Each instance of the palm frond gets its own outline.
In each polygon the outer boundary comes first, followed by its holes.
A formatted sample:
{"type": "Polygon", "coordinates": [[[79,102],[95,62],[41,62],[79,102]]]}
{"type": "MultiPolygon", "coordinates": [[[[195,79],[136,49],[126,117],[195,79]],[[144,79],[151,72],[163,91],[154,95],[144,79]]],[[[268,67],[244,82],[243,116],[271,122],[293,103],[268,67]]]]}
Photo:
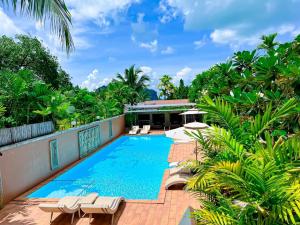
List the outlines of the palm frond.
{"type": "Polygon", "coordinates": [[[44,0],[13,0],[9,1],[5,0],[1,0],[2,3],[8,6],[11,4],[16,12],[19,8],[22,14],[26,14],[34,18],[38,21],[44,22],[49,19],[51,33],[52,32],[58,36],[62,43],[63,48],[65,48],[68,54],[74,49],[74,45],[70,31],[71,19],[71,15],[66,6],[63,0],[50,0],[52,1],[44,0]]]}
{"type": "Polygon", "coordinates": [[[230,130],[231,134],[236,138],[240,137],[241,133],[242,133],[240,127],[240,118],[234,114],[231,105],[223,100],[224,99],[218,98],[214,101],[207,96],[203,97],[205,104],[200,104],[197,106],[207,112],[208,112],[208,116],[212,122],[217,123],[224,128],[230,130]]]}
{"type": "Polygon", "coordinates": [[[272,123],[280,119],[290,115],[294,113],[298,103],[296,99],[295,98],[291,98],[273,113],[272,112],[272,105],[270,104],[266,109],[264,114],[262,115],[258,114],[255,118],[253,122],[251,124],[250,130],[252,134],[255,138],[261,135],[265,130],[269,128],[272,123]]]}

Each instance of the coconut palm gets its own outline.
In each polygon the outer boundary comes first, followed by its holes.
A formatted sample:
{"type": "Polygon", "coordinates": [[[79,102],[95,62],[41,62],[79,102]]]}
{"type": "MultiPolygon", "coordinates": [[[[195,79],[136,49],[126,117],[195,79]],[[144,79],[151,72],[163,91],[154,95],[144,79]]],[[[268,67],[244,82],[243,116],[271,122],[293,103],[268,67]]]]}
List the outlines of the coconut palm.
{"type": "Polygon", "coordinates": [[[34,18],[38,21],[44,22],[46,20],[50,20],[50,30],[58,36],[62,43],[62,46],[66,49],[68,53],[74,48],[72,37],[70,31],[71,19],[71,15],[66,6],[63,0],[14,0],[0,0],[1,3],[6,6],[12,6],[15,11],[20,9],[20,13],[28,15],[34,18]]]}
{"type": "Polygon", "coordinates": [[[160,91],[160,92],[159,96],[169,100],[172,99],[174,99],[176,90],[176,88],[172,81],[172,77],[168,75],[163,75],[160,79],[160,83],[158,84],[158,88],[160,91]]]}
{"type": "Polygon", "coordinates": [[[147,87],[147,82],[151,81],[150,80],[149,76],[141,73],[143,73],[143,71],[141,69],[137,68],[136,69],[134,64],[130,68],[126,69],[125,69],[123,77],[121,74],[117,74],[117,80],[118,80],[124,84],[129,86],[131,88],[139,93],[147,87]]]}
{"type": "Polygon", "coordinates": [[[201,196],[203,208],[195,212],[194,216],[199,224],[210,224],[219,225],[232,224],[236,225],[241,224],[273,224],[277,225],[286,224],[298,224],[300,220],[300,187],[298,175],[299,171],[298,163],[300,158],[300,140],[297,135],[291,138],[283,137],[275,138],[270,134],[274,129],[274,125],[294,113],[298,103],[295,99],[291,99],[273,112],[271,106],[267,106],[263,115],[258,115],[254,117],[249,117],[247,122],[243,122],[234,113],[231,106],[219,98],[215,102],[205,96],[205,103],[198,106],[208,112],[209,119],[219,125],[212,125],[205,137],[199,132],[189,134],[202,144],[204,158],[203,162],[195,164],[192,169],[197,172],[188,184],[188,188],[201,196]]]}
{"type": "Polygon", "coordinates": [[[274,50],[275,46],[276,46],[280,43],[276,42],[275,41],[276,36],[277,38],[277,33],[273,33],[275,34],[265,35],[263,35],[261,39],[262,39],[263,42],[258,46],[258,49],[263,49],[268,51],[269,52],[274,50]]]}

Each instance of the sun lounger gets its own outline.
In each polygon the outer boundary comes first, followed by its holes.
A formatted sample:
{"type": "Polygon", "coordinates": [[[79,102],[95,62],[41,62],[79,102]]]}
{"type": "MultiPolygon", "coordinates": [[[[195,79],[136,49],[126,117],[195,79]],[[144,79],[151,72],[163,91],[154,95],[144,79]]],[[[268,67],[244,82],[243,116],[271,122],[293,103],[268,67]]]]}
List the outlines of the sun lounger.
{"type": "Polygon", "coordinates": [[[144,125],[140,133],[143,134],[148,134],[150,131],[150,125],[144,125]]]}
{"type": "Polygon", "coordinates": [[[89,223],[91,222],[92,214],[112,214],[111,225],[113,225],[114,219],[114,215],[116,212],[120,204],[124,199],[123,197],[98,197],[94,203],[92,204],[86,204],[82,205],[81,209],[85,214],[89,214],[89,223]]]}
{"type": "Polygon", "coordinates": [[[132,128],[129,132],[130,135],[136,135],[139,131],[140,130],[139,126],[132,126],[132,128]]]}
{"type": "Polygon", "coordinates": [[[178,174],[191,174],[191,172],[190,168],[188,168],[183,166],[180,166],[171,168],[170,167],[169,174],[171,176],[178,174]]]}
{"type": "Polygon", "coordinates": [[[179,162],[170,162],[169,165],[170,168],[177,167],[179,166],[182,161],[177,161],[179,162]]]}
{"type": "Polygon", "coordinates": [[[171,186],[183,184],[185,185],[190,177],[191,176],[179,174],[175,174],[177,175],[171,176],[166,180],[165,187],[165,189],[169,189],[171,186]]]}
{"type": "Polygon", "coordinates": [[[77,211],[80,218],[80,209],[81,205],[94,203],[98,195],[97,193],[92,193],[85,197],[73,196],[69,196],[62,198],[56,203],[43,203],[39,205],[39,207],[42,211],[51,213],[50,219],[50,223],[52,223],[53,219],[53,213],[57,212],[58,213],[65,213],[72,214],[71,223],[72,225],[74,220],[74,215],[77,211]]]}

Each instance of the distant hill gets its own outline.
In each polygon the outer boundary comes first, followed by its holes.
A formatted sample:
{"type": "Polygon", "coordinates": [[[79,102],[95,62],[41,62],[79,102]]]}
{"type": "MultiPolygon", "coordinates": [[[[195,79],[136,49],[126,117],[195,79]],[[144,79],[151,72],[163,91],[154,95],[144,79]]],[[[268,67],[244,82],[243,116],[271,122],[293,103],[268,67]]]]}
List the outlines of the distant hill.
{"type": "MultiPolygon", "coordinates": [[[[158,100],[158,96],[156,91],[154,89],[150,89],[146,88],[145,91],[148,95],[149,96],[149,100],[158,100]]],[[[95,92],[99,92],[98,93],[106,89],[108,87],[104,85],[100,87],[95,90],[95,92]]]]}
{"type": "Polygon", "coordinates": [[[158,96],[156,91],[152,89],[145,89],[145,92],[148,93],[149,97],[149,100],[158,100],[158,96]]]}

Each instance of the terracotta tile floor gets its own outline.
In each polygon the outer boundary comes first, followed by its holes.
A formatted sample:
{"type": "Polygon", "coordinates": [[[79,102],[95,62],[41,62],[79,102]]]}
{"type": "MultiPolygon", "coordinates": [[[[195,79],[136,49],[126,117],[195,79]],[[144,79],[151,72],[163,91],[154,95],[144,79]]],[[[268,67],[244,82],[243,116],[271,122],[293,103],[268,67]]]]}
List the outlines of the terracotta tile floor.
{"type": "MultiPolygon", "coordinates": [[[[168,171],[166,171],[161,188],[160,199],[159,201],[143,201],[137,202],[129,201],[121,204],[115,218],[114,225],[177,225],[180,221],[185,211],[188,207],[195,208],[199,208],[199,203],[191,194],[181,190],[164,190],[164,183],[168,175],[168,171]]],[[[50,215],[41,211],[35,202],[12,201],[3,208],[0,212],[0,224],[3,225],[43,225],[49,224],[50,215]]],[[[194,156],[193,152],[194,144],[176,144],[172,146],[169,157],[169,162],[193,158],[194,156]]],[[[62,214],[55,214],[53,225],[66,225],[70,224],[71,215],[62,214]]],[[[106,225],[110,224],[111,217],[108,215],[95,215],[95,217],[91,224],[106,225]]],[[[82,218],[75,217],[74,225],[88,225],[88,217],[82,218]]]]}

